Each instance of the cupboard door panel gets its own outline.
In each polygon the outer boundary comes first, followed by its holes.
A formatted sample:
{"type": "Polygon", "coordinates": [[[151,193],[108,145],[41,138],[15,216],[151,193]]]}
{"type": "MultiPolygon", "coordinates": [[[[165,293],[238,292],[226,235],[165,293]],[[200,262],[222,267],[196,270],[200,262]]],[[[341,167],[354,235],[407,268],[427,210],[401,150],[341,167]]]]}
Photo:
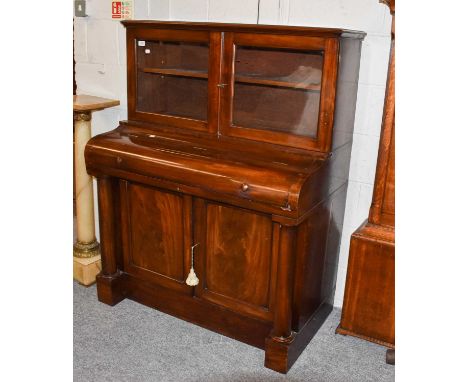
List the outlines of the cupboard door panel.
{"type": "Polygon", "coordinates": [[[273,238],[273,231],[271,219],[267,216],[246,211],[241,209],[215,204],[207,203],[205,212],[206,230],[204,244],[204,267],[201,277],[202,282],[200,296],[217,304],[222,305],[241,313],[268,320],[272,319],[271,309],[272,283],[272,275],[276,266],[272,250],[273,238]]]}
{"type": "Polygon", "coordinates": [[[137,275],[151,282],[155,282],[163,286],[183,290],[190,289],[185,284],[185,278],[188,272],[187,246],[191,245],[186,232],[191,230],[186,221],[190,218],[190,200],[180,195],[141,185],[123,182],[124,196],[123,220],[124,225],[123,229],[125,246],[124,247],[124,271],[137,275]]]}

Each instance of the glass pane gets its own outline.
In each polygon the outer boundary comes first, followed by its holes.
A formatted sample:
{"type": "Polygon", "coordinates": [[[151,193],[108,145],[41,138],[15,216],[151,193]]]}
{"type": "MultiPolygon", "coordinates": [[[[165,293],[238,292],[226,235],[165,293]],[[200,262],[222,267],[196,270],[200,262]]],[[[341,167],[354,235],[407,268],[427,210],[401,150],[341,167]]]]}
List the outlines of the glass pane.
{"type": "Polygon", "coordinates": [[[207,43],[166,42],[158,41],[147,41],[137,40],[137,66],[138,70],[137,83],[137,111],[203,120],[207,119],[209,47],[207,43]]]}
{"type": "Polygon", "coordinates": [[[233,110],[233,124],[237,126],[266,130],[277,131],[315,138],[317,133],[323,59],[322,52],[314,51],[303,51],[237,46],[235,57],[235,80],[233,110]]]}
{"type": "Polygon", "coordinates": [[[159,75],[148,73],[138,72],[138,87],[137,111],[160,114],[203,120],[207,120],[207,81],[203,79],[159,75]]]}

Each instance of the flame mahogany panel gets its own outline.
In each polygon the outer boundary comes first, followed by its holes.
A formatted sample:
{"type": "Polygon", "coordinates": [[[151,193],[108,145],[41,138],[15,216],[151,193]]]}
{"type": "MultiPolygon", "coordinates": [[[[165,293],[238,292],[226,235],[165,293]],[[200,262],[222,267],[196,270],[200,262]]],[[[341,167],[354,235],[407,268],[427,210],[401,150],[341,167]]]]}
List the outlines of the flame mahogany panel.
{"type": "Polygon", "coordinates": [[[276,255],[273,251],[273,224],[269,216],[218,204],[206,203],[203,208],[206,208],[206,234],[200,240],[205,239],[202,256],[203,270],[198,296],[218,304],[235,310],[251,316],[268,320],[272,320],[270,308],[274,287],[270,284],[274,277],[274,268],[276,255]]]}
{"type": "Polygon", "coordinates": [[[190,198],[186,198],[182,195],[138,184],[121,181],[122,207],[122,234],[124,241],[124,262],[123,271],[141,277],[146,280],[179,290],[187,292],[190,288],[185,284],[185,279],[189,266],[190,260],[187,256],[186,247],[191,245],[191,238],[186,238],[186,231],[190,232],[191,226],[185,222],[191,222],[190,198]],[[189,208],[185,208],[188,202],[189,208]]]}

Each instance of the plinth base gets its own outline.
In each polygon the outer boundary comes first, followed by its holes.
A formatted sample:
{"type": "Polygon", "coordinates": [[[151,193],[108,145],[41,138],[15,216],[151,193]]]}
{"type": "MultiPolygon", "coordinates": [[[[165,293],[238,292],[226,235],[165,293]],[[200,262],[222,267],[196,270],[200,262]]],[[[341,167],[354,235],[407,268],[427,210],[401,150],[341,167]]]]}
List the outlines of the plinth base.
{"type": "Polygon", "coordinates": [[[353,336],[385,346],[394,348],[395,340],[395,229],[372,224],[366,221],[353,234],[351,238],[344,300],[341,321],[336,331],[340,334],[353,336]]]}
{"type": "Polygon", "coordinates": [[[84,285],[88,286],[96,282],[96,275],[100,273],[101,269],[101,259],[100,255],[88,258],[81,258],[73,257],[73,276],[75,280],[84,285]]]}

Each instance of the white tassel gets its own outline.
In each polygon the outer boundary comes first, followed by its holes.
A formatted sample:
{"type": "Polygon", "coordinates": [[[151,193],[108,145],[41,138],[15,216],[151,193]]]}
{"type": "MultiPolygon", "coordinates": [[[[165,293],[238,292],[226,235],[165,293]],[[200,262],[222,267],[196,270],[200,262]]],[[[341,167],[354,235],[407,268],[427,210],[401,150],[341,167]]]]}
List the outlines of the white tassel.
{"type": "Polygon", "coordinates": [[[186,284],[190,286],[194,286],[198,285],[199,281],[199,280],[194,270],[194,252],[195,248],[200,244],[197,243],[191,247],[191,268],[188,276],[186,280],[186,284]]]}
{"type": "Polygon", "coordinates": [[[190,270],[189,274],[186,280],[186,284],[190,286],[194,286],[198,285],[199,281],[199,280],[197,277],[193,267],[190,270]]]}

